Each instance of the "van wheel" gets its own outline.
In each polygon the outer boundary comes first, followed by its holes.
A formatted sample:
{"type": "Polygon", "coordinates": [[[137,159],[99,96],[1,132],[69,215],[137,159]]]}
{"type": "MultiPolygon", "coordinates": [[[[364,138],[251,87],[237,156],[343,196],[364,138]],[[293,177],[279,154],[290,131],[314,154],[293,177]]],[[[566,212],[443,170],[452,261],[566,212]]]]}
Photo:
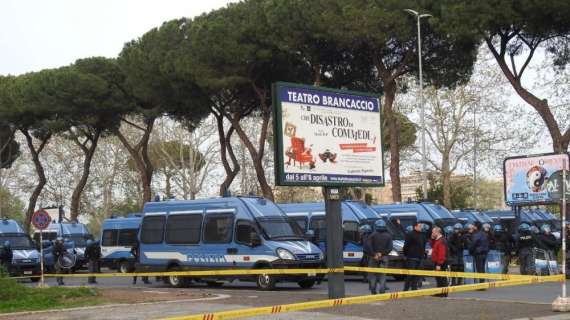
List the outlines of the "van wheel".
{"type": "Polygon", "coordinates": [[[306,280],[299,281],[298,284],[302,289],[309,289],[313,287],[316,281],[312,279],[304,279],[306,280]]]}
{"type": "Polygon", "coordinates": [[[206,283],[208,287],[214,288],[218,288],[223,286],[224,284],[223,282],[211,281],[207,281],[206,283]]]}
{"type": "Polygon", "coordinates": [[[131,272],[132,269],[130,263],[125,260],[124,260],[119,263],[118,271],[121,273],[127,273],[131,272]]]}
{"type": "MultiPolygon", "coordinates": [[[[165,278],[168,284],[173,287],[177,288],[181,288],[186,286],[187,282],[188,282],[186,278],[181,276],[167,276],[165,278]]],[[[167,270],[173,272],[176,271],[180,271],[180,267],[172,267],[167,270]]]]}
{"type": "Polygon", "coordinates": [[[276,284],[276,280],[274,276],[273,275],[265,274],[261,274],[257,276],[256,284],[257,284],[258,289],[266,291],[272,290],[274,289],[276,284]]]}

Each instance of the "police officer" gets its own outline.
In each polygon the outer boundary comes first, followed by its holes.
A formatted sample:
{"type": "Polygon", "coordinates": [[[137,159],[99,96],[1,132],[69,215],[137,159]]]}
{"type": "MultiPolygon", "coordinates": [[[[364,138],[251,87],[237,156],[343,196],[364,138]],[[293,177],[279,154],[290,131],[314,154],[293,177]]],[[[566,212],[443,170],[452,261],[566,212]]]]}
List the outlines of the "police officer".
{"type": "MultiPolygon", "coordinates": [[[[462,231],[463,227],[460,223],[456,223],[453,227],[453,232],[448,238],[449,261],[448,262],[451,271],[459,272],[463,272],[463,253],[464,247],[462,231]]],[[[462,282],[462,278],[451,278],[451,286],[460,285],[462,282]]]]}
{"type": "MultiPolygon", "coordinates": [[[[359,264],[360,267],[367,267],[369,264],[369,258],[371,255],[370,244],[368,240],[369,237],[372,232],[372,228],[367,224],[365,224],[359,227],[360,239],[360,243],[363,249],[363,256],[359,264]]],[[[368,277],[365,273],[364,276],[364,282],[368,282],[368,277]]]]}
{"type": "Polygon", "coordinates": [[[6,240],[4,242],[0,252],[0,268],[3,268],[5,272],[9,275],[13,258],[13,250],[12,250],[10,241],[6,240]]]}
{"type": "Polygon", "coordinates": [[[531,274],[532,273],[531,269],[532,251],[535,246],[535,238],[532,234],[530,225],[526,223],[520,223],[518,230],[517,244],[520,269],[520,274],[525,275],[531,274]]]}
{"type": "Polygon", "coordinates": [[[494,234],[495,236],[493,240],[490,245],[491,250],[496,250],[501,253],[502,273],[507,275],[511,257],[512,243],[512,239],[511,235],[505,232],[501,224],[496,224],[494,227],[494,234]]]}
{"type": "MultiPolygon", "coordinates": [[[[140,263],[140,254],[139,247],[139,243],[138,239],[135,243],[135,244],[131,249],[131,254],[133,255],[135,262],[135,266],[140,263]]],[[[150,282],[148,276],[142,276],[142,280],[144,284],[150,284],[150,282]]],[[[137,280],[137,276],[134,276],[133,279],[133,284],[136,284],[137,280]]]]}
{"type": "MultiPolygon", "coordinates": [[[[101,257],[101,252],[100,247],[97,241],[89,240],[86,242],[85,257],[88,261],[88,273],[99,273],[99,261],[101,257]]],[[[91,275],[88,279],[88,284],[96,284],[96,277],[91,275]]]]}
{"type": "MultiPolygon", "coordinates": [[[[55,262],[55,266],[56,274],[62,274],[67,272],[67,270],[62,265],[60,261],[60,258],[64,255],[66,251],[63,239],[60,237],[58,237],[55,242],[53,248],[53,253],[55,262]]],[[[63,278],[64,277],[57,277],[57,281],[58,285],[64,285],[63,278]]]]}
{"type": "Polygon", "coordinates": [[[548,258],[550,260],[556,260],[556,252],[558,248],[559,244],[556,238],[552,233],[549,225],[545,224],[546,225],[541,226],[541,233],[536,237],[537,243],[537,247],[547,252],[548,258]]]}
{"type": "MultiPolygon", "coordinates": [[[[475,271],[478,273],[485,273],[486,256],[489,250],[489,242],[487,234],[483,231],[481,223],[477,221],[472,225],[470,229],[471,237],[470,242],[468,248],[470,255],[473,256],[475,264],[475,271]]],[[[480,284],[481,283],[485,282],[485,279],[479,279],[480,284]]]]}
{"type": "MultiPolygon", "coordinates": [[[[380,219],[374,223],[375,231],[369,236],[368,241],[370,244],[370,254],[368,267],[373,268],[386,268],[388,264],[388,257],[393,248],[393,242],[392,235],[387,230],[386,224],[384,220],[380,219]]],[[[371,294],[384,293],[386,286],[386,275],[383,273],[371,273],[369,275],[369,287],[371,294]]]]}
{"type": "MultiPolygon", "coordinates": [[[[406,268],[410,270],[419,269],[420,266],[425,254],[426,237],[425,237],[423,224],[417,221],[414,225],[412,230],[406,234],[403,249],[404,255],[406,259],[406,268]]],[[[413,290],[417,290],[418,286],[418,277],[413,275],[407,275],[404,286],[404,291],[413,290]]]]}

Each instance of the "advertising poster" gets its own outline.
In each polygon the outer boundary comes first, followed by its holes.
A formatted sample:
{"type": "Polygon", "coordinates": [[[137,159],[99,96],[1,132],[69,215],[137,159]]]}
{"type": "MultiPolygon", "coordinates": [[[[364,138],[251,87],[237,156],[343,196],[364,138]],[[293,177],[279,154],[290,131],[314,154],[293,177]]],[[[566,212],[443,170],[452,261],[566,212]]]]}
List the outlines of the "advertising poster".
{"type": "Polygon", "coordinates": [[[546,154],[542,155],[507,158],[504,162],[504,176],[505,198],[506,203],[510,205],[541,204],[555,203],[558,199],[553,194],[558,190],[550,190],[558,184],[549,182],[550,178],[557,176],[564,169],[568,170],[569,154],[546,154]]]}
{"type": "Polygon", "coordinates": [[[370,94],[283,83],[276,83],[274,87],[273,95],[275,112],[276,164],[276,180],[279,185],[348,186],[384,186],[384,175],[379,97],[370,94]]]}

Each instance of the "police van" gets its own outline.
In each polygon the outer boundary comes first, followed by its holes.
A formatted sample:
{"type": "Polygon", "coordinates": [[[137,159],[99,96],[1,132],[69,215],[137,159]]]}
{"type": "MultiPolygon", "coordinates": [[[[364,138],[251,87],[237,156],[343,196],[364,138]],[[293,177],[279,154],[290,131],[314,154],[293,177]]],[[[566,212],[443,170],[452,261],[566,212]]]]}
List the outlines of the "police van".
{"type": "MultiPolygon", "coordinates": [[[[3,219],[0,222],[0,248],[7,240],[9,243],[13,253],[13,257],[9,273],[14,276],[40,275],[41,271],[40,262],[40,255],[34,243],[28,235],[15,220],[3,219]]],[[[39,278],[30,278],[34,282],[39,280],[39,278]]]]}
{"type": "Polygon", "coordinates": [[[101,232],[101,260],[102,266],[117,270],[122,273],[130,272],[134,270],[135,259],[131,253],[131,248],[136,245],[137,237],[142,219],[142,214],[131,214],[127,217],[113,217],[104,220],[101,232]]]}
{"type": "MultiPolygon", "coordinates": [[[[325,206],[324,202],[314,202],[310,203],[300,203],[278,204],[281,209],[298,224],[304,232],[311,231],[314,235],[314,242],[318,244],[322,251],[326,253],[326,233],[325,210],[325,206]]],[[[343,253],[343,260],[345,265],[352,266],[358,266],[363,256],[363,251],[359,236],[359,220],[343,200],[341,206],[343,233],[343,240],[344,244],[343,253]]]]}
{"type": "MultiPolygon", "coordinates": [[[[271,201],[256,197],[226,197],[200,200],[153,202],[146,203],[138,238],[140,242],[137,270],[146,271],[211,270],[219,269],[310,268],[321,268],[323,264],[323,253],[317,246],[306,240],[301,228],[271,201]]],[[[201,279],[186,277],[170,276],[164,278],[171,286],[180,287],[189,285],[191,281],[205,282],[210,286],[219,286],[223,284],[220,280],[230,280],[255,281],[259,289],[266,290],[274,289],[276,283],[285,281],[296,282],[303,288],[311,288],[322,276],[309,272],[301,275],[278,275],[208,276],[201,279]]]]}
{"type": "Polygon", "coordinates": [[[425,224],[430,228],[435,225],[435,221],[425,207],[416,203],[408,203],[404,204],[390,204],[374,205],[370,207],[382,216],[388,217],[389,220],[401,226],[405,230],[410,230],[416,222],[419,222],[425,224]]]}
{"type": "MultiPolygon", "coordinates": [[[[93,239],[93,235],[90,233],[85,225],[81,223],[67,222],[53,222],[49,224],[48,228],[44,230],[42,236],[44,240],[53,241],[59,237],[63,238],[70,253],[74,252],[76,260],[73,269],[78,269],[83,267],[87,262],[84,255],[85,254],[86,242],[93,239]]],[[[44,256],[49,255],[45,258],[48,262],[53,260],[53,258],[49,256],[51,251],[49,247],[44,252],[44,256]]],[[[35,231],[34,238],[37,242],[39,239],[39,231],[35,231]]]]}

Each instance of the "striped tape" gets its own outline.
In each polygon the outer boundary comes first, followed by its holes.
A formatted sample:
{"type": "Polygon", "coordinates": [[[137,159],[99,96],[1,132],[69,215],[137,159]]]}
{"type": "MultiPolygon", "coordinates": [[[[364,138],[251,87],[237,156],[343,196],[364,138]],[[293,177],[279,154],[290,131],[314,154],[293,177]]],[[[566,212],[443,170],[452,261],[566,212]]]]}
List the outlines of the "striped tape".
{"type": "Polygon", "coordinates": [[[481,289],[505,287],[555,281],[564,281],[564,275],[557,275],[551,276],[524,278],[494,282],[474,284],[441,288],[434,288],[411,291],[389,293],[374,295],[359,296],[339,299],[332,299],[283,305],[234,310],[203,314],[165,318],[162,320],[210,320],[231,319],[263,315],[332,307],[336,307],[344,305],[362,304],[371,302],[411,298],[446,293],[466,292],[481,289]]]}

